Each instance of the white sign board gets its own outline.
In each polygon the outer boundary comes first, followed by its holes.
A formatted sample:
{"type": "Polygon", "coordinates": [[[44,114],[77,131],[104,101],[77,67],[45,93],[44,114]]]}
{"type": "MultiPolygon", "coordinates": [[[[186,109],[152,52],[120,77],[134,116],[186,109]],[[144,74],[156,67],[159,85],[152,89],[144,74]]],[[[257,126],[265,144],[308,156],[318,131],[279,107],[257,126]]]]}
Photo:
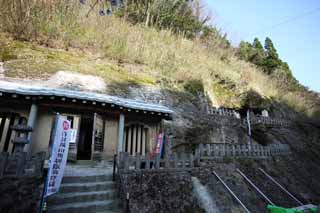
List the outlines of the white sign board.
{"type": "Polygon", "coordinates": [[[77,129],[71,129],[70,132],[70,143],[76,143],[77,135],[77,129]]]}
{"type": "Polygon", "coordinates": [[[67,160],[68,151],[70,139],[70,121],[67,120],[62,117],[59,116],[56,125],[53,143],[52,146],[51,156],[49,162],[49,167],[47,181],[47,187],[45,197],[49,196],[57,192],[58,192],[63,176],[64,170],[67,160]]]}

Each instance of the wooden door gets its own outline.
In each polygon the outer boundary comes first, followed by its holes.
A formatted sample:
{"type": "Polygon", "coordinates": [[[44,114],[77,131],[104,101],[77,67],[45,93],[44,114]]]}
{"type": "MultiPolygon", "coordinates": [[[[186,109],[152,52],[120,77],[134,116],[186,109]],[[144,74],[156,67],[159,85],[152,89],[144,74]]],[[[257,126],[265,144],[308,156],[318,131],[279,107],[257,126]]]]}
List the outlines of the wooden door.
{"type": "Polygon", "coordinates": [[[92,142],[92,159],[95,160],[102,160],[102,156],[104,149],[104,131],[105,123],[103,117],[96,113],[94,115],[93,129],[92,142]]]}

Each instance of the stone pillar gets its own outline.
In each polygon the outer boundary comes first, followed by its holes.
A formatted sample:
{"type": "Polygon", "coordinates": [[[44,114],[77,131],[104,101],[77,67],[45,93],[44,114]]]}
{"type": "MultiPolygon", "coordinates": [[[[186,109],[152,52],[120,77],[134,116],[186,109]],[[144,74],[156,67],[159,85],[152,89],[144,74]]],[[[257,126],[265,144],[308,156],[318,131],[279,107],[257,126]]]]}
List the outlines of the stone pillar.
{"type": "MultiPolygon", "coordinates": [[[[30,110],[28,119],[27,124],[27,126],[33,129],[34,129],[37,117],[38,109],[38,105],[34,104],[32,104],[30,110]]],[[[32,150],[32,134],[31,131],[28,135],[28,139],[29,143],[27,146],[27,150],[26,150],[28,154],[31,154],[32,150]]]]}
{"type": "Polygon", "coordinates": [[[124,114],[120,114],[119,120],[118,137],[117,153],[119,156],[119,153],[123,151],[124,145],[124,130],[125,118],[124,114]]]}

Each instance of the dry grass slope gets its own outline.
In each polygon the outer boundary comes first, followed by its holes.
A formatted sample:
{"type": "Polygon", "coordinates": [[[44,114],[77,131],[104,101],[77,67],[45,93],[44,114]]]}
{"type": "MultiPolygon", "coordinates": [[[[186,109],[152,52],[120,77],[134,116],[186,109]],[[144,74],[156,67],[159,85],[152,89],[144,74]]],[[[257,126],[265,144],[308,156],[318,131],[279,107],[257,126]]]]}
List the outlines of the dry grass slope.
{"type": "MultiPolygon", "coordinates": [[[[78,6],[73,8],[72,19],[64,21],[67,17],[57,13],[52,13],[52,18],[43,25],[39,25],[37,29],[37,36],[32,42],[23,42],[12,40],[10,34],[2,33],[0,39],[1,48],[0,53],[0,59],[5,60],[5,67],[10,70],[6,75],[20,77],[46,77],[60,70],[68,70],[101,76],[108,82],[131,82],[135,84],[154,84],[158,82],[161,86],[176,90],[182,90],[185,83],[191,80],[199,80],[203,82],[204,88],[210,96],[214,104],[227,107],[241,107],[241,95],[251,90],[255,91],[265,98],[285,103],[297,111],[311,115],[320,114],[320,105],[318,97],[302,88],[292,90],[292,85],[279,78],[268,76],[252,64],[239,60],[235,55],[233,48],[221,48],[219,41],[211,41],[210,46],[199,40],[188,40],[182,36],[176,35],[169,31],[159,31],[155,29],[137,25],[132,25],[120,19],[113,17],[102,17],[97,15],[97,11],[92,12],[88,18],[84,16],[88,9],[78,6]]],[[[0,15],[0,30],[5,31],[3,23],[0,15]]]]}

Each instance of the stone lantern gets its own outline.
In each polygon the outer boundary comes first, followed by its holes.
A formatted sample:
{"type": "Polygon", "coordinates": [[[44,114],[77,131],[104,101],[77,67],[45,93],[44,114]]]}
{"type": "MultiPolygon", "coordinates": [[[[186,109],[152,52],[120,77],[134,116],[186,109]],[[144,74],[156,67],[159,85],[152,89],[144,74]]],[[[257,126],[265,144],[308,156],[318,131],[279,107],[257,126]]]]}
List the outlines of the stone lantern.
{"type": "Polygon", "coordinates": [[[28,135],[33,131],[32,127],[26,125],[22,125],[20,124],[12,127],[12,131],[13,130],[16,132],[14,140],[11,142],[13,143],[15,148],[14,149],[14,153],[23,152],[24,148],[24,146],[30,142],[28,139],[28,135]]]}

